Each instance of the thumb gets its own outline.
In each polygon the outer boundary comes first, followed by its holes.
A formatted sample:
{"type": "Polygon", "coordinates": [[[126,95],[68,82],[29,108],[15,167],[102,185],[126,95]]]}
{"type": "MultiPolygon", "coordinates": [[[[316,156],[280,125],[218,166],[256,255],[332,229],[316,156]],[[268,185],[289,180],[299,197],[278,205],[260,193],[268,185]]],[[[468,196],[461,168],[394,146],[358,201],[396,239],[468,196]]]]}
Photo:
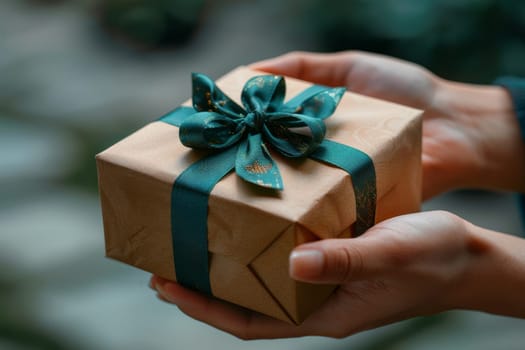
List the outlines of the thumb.
{"type": "Polygon", "coordinates": [[[302,245],[293,250],[289,259],[289,272],[291,277],[296,280],[312,283],[341,284],[353,280],[367,279],[384,272],[387,265],[384,256],[386,245],[376,238],[365,235],[359,238],[343,239],[329,239],[302,245]]]}
{"type": "Polygon", "coordinates": [[[414,267],[418,273],[425,268],[431,271],[453,262],[457,259],[464,259],[465,250],[468,245],[467,222],[451,213],[439,211],[403,215],[387,220],[375,225],[362,235],[356,238],[344,239],[327,239],[301,245],[293,250],[289,259],[290,276],[296,280],[313,283],[340,284],[351,281],[377,278],[414,267]]]}

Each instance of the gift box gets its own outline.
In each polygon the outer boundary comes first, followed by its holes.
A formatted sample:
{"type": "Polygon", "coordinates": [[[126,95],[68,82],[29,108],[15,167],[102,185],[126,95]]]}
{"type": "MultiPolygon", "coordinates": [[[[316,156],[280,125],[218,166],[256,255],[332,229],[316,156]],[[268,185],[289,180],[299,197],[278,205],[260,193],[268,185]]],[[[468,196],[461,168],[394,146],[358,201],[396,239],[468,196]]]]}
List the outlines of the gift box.
{"type": "MultiPolygon", "coordinates": [[[[203,83],[193,83],[193,100],[186,101],[180,108],[149,124],[96,156],[107,256],[171,280],[175,280],[224,300],[298,325],[326,300],[337,286],[308,284],[292,280],[288,274],[288,257],[293,248],[303,243],[321,239],[354,237],[373,224],[390,217],[419,210],[421,187],[421,111],[396,104],[339,90],[329,90],[310,98],[304,97],[298,106],[284,105],[282,116],[276,106],[282,102],[275,91],[284,93],[285,84],[287,100],[312,90],[312,84],[291,78],[268,77],[273,83],[270,99],[278,101],[263,108],[274,112],[268,128],[275,136],[277,148],[263,140],[257,155],[263,158],[233,171],[232,165],[219,171],[207,160],[219,157],[243,157],[230,151],[237,146],[226,145],[223,150],[190,149],[183,144],[194,126],[180,126],[180,121],[196,113],[209,112],[221,137],[239,130],[256,140],[255,127],[261,128],[261,113],[251,113],[249,118],[241,113],[231,116],[238,125],[234,127],[217,114],[224,108],[237,111],[230,98],[240,106],[257,103],[260,78],[251,79],[264,73],[241,67],[218,79],[216,90],[203,83]],[[320,149],[305,151],[305,157],[293,157],[276,152],[284,139],[299,142],[292,150],[304,151],[313,144],[320,149]],[[352,164],[354,157],[371,160],[365,167],[357,166],[352,170],[330,161],[330,155],[352,164]],[[312,113],[321,113],[324,126],[315,121],[305,129],[303,120],[310,122],[312,113]],[[268,169],[276,170],[271,179],[257,177],[266,174],[268,169]],[[242,177],[243,169],[256,177],[252,181],[242,177]],[[322,113],[325,107],[330,110],[330,118],[322,113]],[[196,188],[187,188],[186,181],[193,182],[196,188]],[[285,123],[287,128],[275,124],[276,119],[285,123]],[[207,190],[197,188],[209,181],[207,190]],[[249,93],[257,97],[253,101],[248,98],[249,93]],[[307,117],[297,116],[304,111],[307,117]]],[[[206,129],[189,142],[199,147],[206,129]]],[[[211,137],[212,145],[231,141],[218,141],[211,137]]],[[[209,118],[204,120],[205,127],[209,124],[209,118]]]]}

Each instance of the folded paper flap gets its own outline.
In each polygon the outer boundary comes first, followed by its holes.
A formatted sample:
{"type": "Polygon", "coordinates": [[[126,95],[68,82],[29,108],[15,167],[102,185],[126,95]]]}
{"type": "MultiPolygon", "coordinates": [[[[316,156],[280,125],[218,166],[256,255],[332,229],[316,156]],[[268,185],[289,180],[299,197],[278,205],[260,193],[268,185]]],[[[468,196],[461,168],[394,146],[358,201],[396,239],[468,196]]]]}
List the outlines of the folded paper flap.
{"type": "Polygon", "coordinates": [[[253,272],[286,313],[294,322],[298,322],[296,315],[297,314],[295,297],[296,281],[290,278],[288,271],[288,256],[296,244],[297,225],[293,225],[286,230],[266,249],[251,262],[250,267],[253,272]]]}
{"type": "Polygon", "coordinates": [[[213,292],[216,297],[250,309],[262,312],[287,322],[293,323],[293,321],[271,291],[266,288],[265,284],[253,270],[250,266],[247,266],[230,257],[224,256],[217,254],[213,254],[211,259],[210,272],[210,278],[213,292]]]}
{"type": "MultiPolygon", "coordinates": [[[[291,220],[271,212],[258,209],[253,203],[247,203],[237,200],[228,199],[223,196],[211,196],[209,200],[208,225],[208,247],[210,252],[230,257],[246,265],[265,249],[286,229],[293,224],[291,220]]],[[[250,187],[244,190],[249,193],[255,186],[245,182],[231,173],[223,181],[234,183],[233,187],[250,187]]]]}
{"type": "MultiPolygon", "coordinates": [[[[250,267],[253,272],[293,322],[299,324],[315,309],[324,301],[335,287],[334,285],[304,284],[296,281],[290,278],[287,267],[290,252],[296,245],[307,242],[320,239],[299,224],[295,224],[286,229],[274,242],[250,263],[250,267]]],[[[349,237],[348,229],[333,236],[335,237],[349,237]]]]}

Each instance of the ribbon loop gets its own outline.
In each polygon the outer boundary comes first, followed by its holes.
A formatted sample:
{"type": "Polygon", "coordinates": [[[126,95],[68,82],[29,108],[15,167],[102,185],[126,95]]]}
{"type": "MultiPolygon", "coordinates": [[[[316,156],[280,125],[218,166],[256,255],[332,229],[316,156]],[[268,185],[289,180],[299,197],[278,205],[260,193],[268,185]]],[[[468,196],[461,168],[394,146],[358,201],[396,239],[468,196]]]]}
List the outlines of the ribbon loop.
{"type": "Polygon", "coordinates": [[[279,76],[264,75],[266,76],[257,76],[249,79],[242,90],[241,99],[242,103],[249,112],[256,111],[266,113],[266,112],[270,113],[279,110],[283,104],[286,88],[284,78],[279,76]]]}
{"type": "Polygon", "coordinates": [[[209,77],[203,74],[193,73],[192,76],[192,100],[194,109],[198,112],[207,111],[211,111],[226,115],[233,119],[241,118],[245,113],[244,109],[222,92],[209,77]]]}
{"type": "Polygon", "coordinates": [[[332,115],[340,101],[343,95],[346,90],[345,88],[333,88],[335,89],[324,90],[317,93],[305,100],[300,104],[296,110],[297,113],[303,114],[311,117],[318,118],[323,120],[327,118],[332,115]]]}
{"type": "Polygon", "coordinates": [[[180,139],[183,144],[189,147],[197,149],[208,149],[212,150],[228,148],[238,142],[242,135],[242,125],[229,118],[215,112],[199,112],[190,116],[180,125],[179,134],[180,139]]]}
{"type": "Polygon", "coordinates": [[[282,154],[291,158],[295,158],[306,157],[318,147],[324,138],[326,130],[323,120],[297,114],[275,114],[270,117],[269,126],[267,130],[267,138],[271,140],[272,146],[278,150],[282,154]]]}

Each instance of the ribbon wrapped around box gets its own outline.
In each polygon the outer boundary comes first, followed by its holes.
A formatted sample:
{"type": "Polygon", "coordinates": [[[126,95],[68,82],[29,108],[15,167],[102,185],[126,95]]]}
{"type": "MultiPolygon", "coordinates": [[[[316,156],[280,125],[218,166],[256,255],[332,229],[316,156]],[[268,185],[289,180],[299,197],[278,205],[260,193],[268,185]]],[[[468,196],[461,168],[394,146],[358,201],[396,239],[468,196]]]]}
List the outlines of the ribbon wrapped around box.
{"type": "Polygon", "coordinates": [[[151,123],[99,154],[97,160],[107,256],[124,262],[238,305],[293,323],[300,323],[330,295],[336,286],[307,284],[294,281],[288,276],[288,256],[293,248],[302,243],[320,239],[354,237],[378,221],[397,215],[417,211],[420,204],[421,178],[421,111],[395,104],[346,92],[340,88],[327,88],[290,78],[263,75],[241,66],[214,83],[203,75],[193,75],[193,98],[157,121],[151,123]]]}

